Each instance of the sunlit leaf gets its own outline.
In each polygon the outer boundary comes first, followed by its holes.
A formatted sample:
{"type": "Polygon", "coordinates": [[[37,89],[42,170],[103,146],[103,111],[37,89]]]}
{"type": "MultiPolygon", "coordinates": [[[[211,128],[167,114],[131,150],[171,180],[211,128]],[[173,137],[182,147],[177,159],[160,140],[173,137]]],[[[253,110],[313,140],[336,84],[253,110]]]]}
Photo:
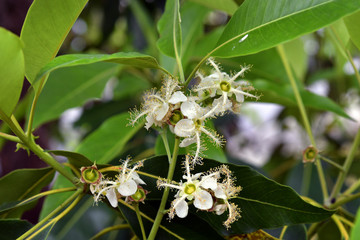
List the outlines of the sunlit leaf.
{"type": "Polygon", "coordinates": [[[344,21],[347,29],[350,35],[350,37],[352,41],[357,47],[360,51],[360,25],[358,24],[360,21],[360,11],[355,12],[355,13],[344,18],[344,21]]]}
{"type": "Polygon", "coordinates": [[[212,9],[219,10],[223,11],[230,15],[233,15],[237,8],[238,7],[234,0],[222,0],[220,5],[218,0],[189,0],[205,6],[212,9]]]}
{"type": "Polygon", "coordinates": [[[27,14],[21,33],[21,39],[24,44],[25,68],[25,73],[28,80],[33,84],[37,74],[43,66],[52,60],[57,54],[65,38],[76,20],[85,6],[88,0],[34,0],[27,14]]]}
{"type": "Polygon", "coordinates": [[[305,0],[301,1],[283,0],[246,0],[238,9],[230,20],[218,42],[216,49],[212,55],[222,57],[231,57],[255,53],[272,47],[284,42],[295,38],[301,35],[314,31],[331,23],[344,16],[350,14],[360,8],[360,1],[336,0],[305,0]],[[243,39],[247,36],[246,40],[243,39]]]}
{"type": "Polygon", "coordinates": [[[3,28],[0,27],[0,51],[1,55],[0,60],[0,81],[1,85],[0,90],[0,109],[5,115],[10,116],[14,110],[17,103],[19,99],[22,88],[24,77],[24,57],[22,49],[22,45],[20,40],[17,36],[3,28]]]}

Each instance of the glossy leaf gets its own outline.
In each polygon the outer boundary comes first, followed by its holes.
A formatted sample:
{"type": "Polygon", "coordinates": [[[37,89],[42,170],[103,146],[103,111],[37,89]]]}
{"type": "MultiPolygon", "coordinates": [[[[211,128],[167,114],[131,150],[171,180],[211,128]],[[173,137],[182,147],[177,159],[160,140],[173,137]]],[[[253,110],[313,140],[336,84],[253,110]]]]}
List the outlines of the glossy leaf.
{"type": "Polygon", "coordinates": [[[358,208],[354,225],[352,228],[351,232],[351,236],[350,239],[352,240],[356,240],[360,235],[360,208],[358,208]]]}
{"type": "Polygon", "coordinates": [[[133,127],[132,126],[128,126],[130,117],[128,113],[123,113],[112,117],[107,120],[96,130],[87,137],[83,141],[78,147],[76,151],[84,155],[94,162],[98,164],[103,164],[109,162],[119,155],[125,146],[128,141],[142,126],[140,123],[133,127]]]}
{"type": "Polygon", "coordinates": [[[50,1],[46,0],[35,0],[32,4],[27,14],[20,37],[24,44],[25,66],[25,73],[28,80],[33,84],[37,74],[43,66],[52,60],[57,54],[65,38],[87,2],[87,0],[54,0],[50,1]]]}
{"type": "MultiPolygon", "coordinates": [[[[44,168],[40,169],[21,169],[13,171],[0,179],[0,189],[2,189],[0,201],[1,209],[11,208],[20,201],[28,198],[40,192],[42,188],[48,185],[52,180],[54,175],[54,171],[50,168],[44,168]]],[[[5,216],[9,217],[20,217],[24,211],[29,209],[35,205],[32,204],[27,204],[24,206],[20,206],[12,211],[5,216]]]]}
{"type": "Polygon", "coordinates": [[[195,2],[199,4],[203,5],[209,8],[216,10],[220,10],[225,12],[230,15],[233,15],[236,10],[238,7],[234,0],[222,0],[220,5],[218,0],[191,0],[189,1],[195,2]]]}
{"type": "MultiPolygon", "coordinates": [[[[279,226],[316,222],[326,219],[331,216],[333,212],[313,206],[303,201],[297,193],[288,186],[281,185],[267,178],[248,167],[229,164],[230,169],[236,177],[236,185],[242,186],[243,190],[240,193],[238,198],[230,200],[241,208],[242,216],[237,222],[233,223],[231,228],[227,234],[234,234],[249,233],[259,229],[281,227],[279,226]]],[[[144,167],[139,170],[158,176],[165,177],[168,166],[167,158],[163,156],[149,159],[144,162],[144,167]]],[[[196,215],[201,217],[220,233],[225,233],[226,229],[222,224],[227,217],[226,213],[220,216],[209,212],[202,212],[190,207],[196,215]]],[[[201,166],[196,166],[192,173],[205,172],[222,164],[216,161],[208,159],[204,159],[204,164],[201,166]]],[[[182,163],[184,156],[179,156],[173,179],[175,181],[181,181],[183,174],[182,163]]],[[[157,179],[143,176],[140,174],[142,179],[147,183],[146,187],[152,188],[157,179]]],[[[160,191],[156,189],[148,195],[153,199],[161,197],[160,191]]],[[[173,197],[169,196],[169,201],[172,201],[173,197]]]]}
{"type": "Polygon", "coordinates": [[[314,31],[331,23],[342,17],[352,13],[360,8],[360,1],[336,0],[306,0],[302,1],[282,0],[246,0],[237,10],[227,25],[222,35],[219,40],[216,48],[212,55],[222,57],[232,57],[251,54],[267,49],[307,33],[314,31]],[[240,41],[247,35],[246,41],[240,41]]]}
{"type": "Polygon", "coordinates": [[[5,115],[10,116],[14,110],[17,103],[19,99],[22,88],[24,77],[24,57],[22,49],[22,45],[20,39],[16,35],[5,29],[0,27],[0,51],[1,55],[0,60],[0,81],[1,85],[0,90],[0,109],[5,115]]]}
{"type": "Polygon", "coordinates": [[[358,24],[360,21],[360,11],[358,11],[344,18],[345,25],[350,35],[350,37],[352,41],[357,47],[360,51],[360,25],[358,24]]]}
{"type": "Polygon", "coordinates": [[[48,81],[44,88],[42,93],[39,98],[36,109],[36,113],[34,119],[34,126],[35,128],[51,120],[56,119],[67,109],[84,105],[88,100],[101,97],[104,88],[109,79],[116,73],[117,69],[116,64],[102,63],[96,63],[87,65],[72,67],[57,70],[53,72],[48,79],[48,81]]]}
{"type": "Polygon", "coordinates": [[[158,64],[155,58],[151,56],[138,53],[134,52],[127,53],[123,52],[117,52],[119,53],[109,54],[73,54],[63,55],[56,58],[44,66],[37,75],[35,82],[42,78],[44,75],[48,74],[57,69],[84,65],[101,62],[107,62],[128,65],[137,67],[148,68],[162,69],[158,64]]]}
{"type": "MultiPolygon", "coordinates": [[[[294,96],[292,88],[289,84],[278,84],[258,79],[258,80],[252,82],[255,88],[259,91],[263,93],[261,100],[266,102],[270,102],[277,103],[287,106],[296,106],[296,100],[294,96]]],[[[311,108],[315,109],[320,110],[330,111],[339,115],[345,118],[351,119],[343,109],[329,98],[318,95],[304,89],[300,89],[300,93],[302,97],[305,106],[311,108]]]]}
{"type": "Polygon", "coordinates": [[[160,37],[157,42],[157,46],[161,52],[171,57],[175,57],[175,46],[178,55],[181,55],[182,36],[180,21],[179,7],[179,0],[174,0],[170,1],[166,1],[165,10],[162,16],[158,22],[158,30],[160,34],[160,37]]]}
{"type": "Polygon", "coordinates": [[[32,227],[31,223],[25,220],[13,219],[0,219],[1,239],[6,240],[11,240],[16,239],[26,232],[27,231],[32,227]]]}
{"type": "Polygon", "coordinates": [[[302,82],[304,81],[304,78],[307,71],[307,67],[308,62],[307,61],[307,57],[308,57],[305,51],[304,44],[304,43],[301,38],[297,38],[284,44],[283,46],[288,60],[290,65],[294,71],[295,76],[302,82]]]}
{"type": "Polygon", "coordinates": [[[59,150],[53,150],[48,152],[58,156],[62,156],[67,158],[70,164],[71,163],[75,167],[79,169],[84,166],[89,166],[93,165],[93,161],[92,163],[88,158],[83,155],[79,153],[69,151],[59,150]]]}

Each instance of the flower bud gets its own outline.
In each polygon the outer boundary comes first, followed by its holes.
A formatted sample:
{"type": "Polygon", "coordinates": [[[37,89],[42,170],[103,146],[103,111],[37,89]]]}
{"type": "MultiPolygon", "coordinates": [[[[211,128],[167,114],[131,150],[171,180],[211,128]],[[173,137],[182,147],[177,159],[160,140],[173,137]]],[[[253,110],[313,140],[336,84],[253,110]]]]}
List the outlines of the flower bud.
{"type": "Polygon", "coordinates": [[[172,125],[174,125],[182,119],[183,119],[183,115],[180,110],[174,110],[172,113],[172,114],[169,120],[172,125]]]}
{"type": "Polygon", "coordinates": [[[314,147],[311,145],[307,147],[303,152],[303,163],[314,162],[317,156],[318,152],[318,150],[314,147]]]}
{"type": "Polygon", "coordinates": [[[139,202],[143,202],[146,198],[146,196],[148,193],[148,191],[144,189],[140,186],[138,186],[138,188],[136,192],[132,195],[129,197],[131,201],[139,202]]]}
{"type": "Polygon", "coordinates": [[[102,178],[102,173],[99,171],[98,170],[95,164],[93,166],[87,167],[83,167],[79,170],[81,170],[81,176],[80,180],[82,183],[95,184],[99,183],[102,178]]]}

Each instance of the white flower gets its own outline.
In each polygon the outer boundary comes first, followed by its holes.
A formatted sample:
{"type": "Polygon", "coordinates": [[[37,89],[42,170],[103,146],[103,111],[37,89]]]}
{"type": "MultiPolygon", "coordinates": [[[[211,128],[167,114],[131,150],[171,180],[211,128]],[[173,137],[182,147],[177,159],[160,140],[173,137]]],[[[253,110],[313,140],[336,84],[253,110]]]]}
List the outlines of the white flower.
{"type": "Polygon", "coordinates": [[[136,193],[139,184],[146,184],[139,176],[135,171],[138,168],[142,166],[142,162],[138,163],[131,170],[127,167],[129,160],[128,158],[121,167],[121,171],[116,177],[114,181],[107,179],[101,180],[99,184],[95,185],[91,185],[90,188],[91,192],[95,195],[95,202],[100,201],[104,194],[113,208],[118,206],[118,198],[123,197],[127,197],[132,195],[136,193]]]}
{"type": "Polygon", "coordinates": [[[216,190],[217,186],[217,179],[219,176],[219,172],[214,172],[207,175],[203,175],[203,173],[198,173],[194,175],[190,174],[190,170],[189,161],[190,156],[187,154],[185,161],[186,174],[182,177],[187,181],[177,185],[168,183],[160,180],[158,182],[158,187],[168,187],[173,188],[179,190],[175,196],[176,197],[172,204],[169,214],[169,218],[173,218],[175,214],[182,219],[188,215],[188,204],[186,200],[192,201],[195,207],[201,210],[210,210],[213,206],[213,199],[211,195],[207,190],[208,189],[216,190]],[[197,180],[200,178],[201,176],[201,180],[197,180]]]}
{"type": "Polygon", "coordinates": [[[218,201],[215,202],[213,210],[215,211],[217,215],[222,215],[227,209],[229,212],[228,217],[224,224],[226,228],[230,228],[231,224],[241,217],[240,210],[236,204],[228,202],[230,199],[236,197],[242,189],[240,186],[234,186],[234,177],[232,177],[232,173],[226,165],[222,165],[220,172],[226,176],[222,183],[218,183],[216,188],[213,190],[214,194],[218,201]]]}
{"type": "Polygon", "coordinates": [[[215,132],[209,129],[207,129],[204,125],[206,118],[214,117],[214,113],[218,107],[218,105],[211,109],[207,109],[203,108],[198,104],[194,101],[186,101],[181,104],[181,111],[183,115],[187,117],[187,119],[182,119],[175,124],[174,133],[178,136],[184,138],[180,144],[180,147],[185,147],[190,145],[196,142],[197,146],[196,151],[193,159],[193,163],[199,161],[200,157],[199,157],[201,149],[201,141],[200,137],[202,133],[206,134],[217,146],[221,146],[224,140],[215,132]]]}
{"type": "Polygon", "coordinates": [[[243,75],[249,68],[248,66],[244,67],[237,73],[231,77],[225,72],[221,72],[219,68],[211,58],[207,62],[212,65],[215,71],[216,72],[208,76],[204,77],[199,73],[197,75],[200,77],[201,81],[198,86],[192,89],[200,95],[210,95],[213,99],[217,95],[222,95],[213,101],[213,107],[218,106],[216,113],[222,113],[228,110],[236,110],[237,106],[231,100],[232,95],[234,94],[237,103],[242,103],[244,100],[244,96],[252,97],[258,99],[258,97],[254,95],[248,93],[243,90],[249,86],[244,82],[234,82],[238,77],[243,75]]]}
{"type": "Polygon", "coordinates": [[[162,87],[159,91],[151,90],[145,93],[143,98],[144,102],[142,105],[141,110],[135,110],[131,113],[132,117],[131,124],[134,125],[137,120],[146,115],[146,121],[145,128],[148,129],[153,125],[162,127],[164,123],[168,121],[172,111],[177,108],[176,104],[186,101],[187,97],[180,91],[175,91],[180,88],[177,81],[174,79],[168,78],[170,79],[165,80],[162,87]]]}

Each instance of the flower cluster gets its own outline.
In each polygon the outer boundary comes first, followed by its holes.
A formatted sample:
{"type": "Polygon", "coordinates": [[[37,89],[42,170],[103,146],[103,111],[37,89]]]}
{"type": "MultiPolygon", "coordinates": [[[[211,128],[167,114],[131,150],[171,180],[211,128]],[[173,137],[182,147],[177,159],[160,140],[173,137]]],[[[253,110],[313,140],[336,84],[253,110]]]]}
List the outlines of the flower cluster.
{"type": "Polygon", "coordinates": [[[169,183],[165,180],[158,180],[157,184],[159,188],[167,187],[178,190],[172,203],[169,213],[170,220],[176,215],[181,218],[185,218],[188,214],[188,210],[189,208],[188,203],[192,203],[198,209],[216,213],[218,215],[222,215],[227,209],[229,212],[228,217],[224,224],[227,228],[240,217],[240,210],[236,204],[228,202],[230,199],[236,197],[241,190],[241,187],[236,187],[234,184],[234,179],[230,171],[227,166],[223,165],[206,173],[198,173],[194,175],[190,173],[190,156],[187,155],[184,163],[185,167],[185,174],[182,178],[186,181],[177,183],[173,182],[169,183]],[[225,175],[225,178],[221,181],[221,175],[225,175]]]}
{"type": "Polygon", "coordinates": [[[230,111],[236,113],[238,113],[245,96],[258,99],[258,97],[247,92],[254,89],[244,81],[235,81],[241,76],[250,68],[248,66],[244,67],[237,73],[230,77],[226,72],[221,72],[219,67],[211,58],[207,61],[214,68],[214,73],[207,76],[197,73],[200,82],[187,92],[180,86],[177,80],[170,78],[164,81],[163,85],[160,90],[153,89],[145,93],[143,97],[144,102],[139,109],[136,109],[131,112],[131,124],[133,125],[141,118],[146,116],[146,121],[145,128],[148,129],[153,126],[162,128],[168,126],[173,133],[177,136],[183,138],[179,147],[186,147],[192,144],[196,143],[196,150],[194,154],[192,165],[201,161],[201,153],[203,148],[202,141],[202,136],[207,136],[215,145],[220,146],[224,143],[223,137],[218,134],[213,130],[205,126],[206,120],[220,116],[230,111]]]}
{"type": "Polygon", "coordinates": [[[128,168],[129,159],[126,159],[122,165],[119,169],[119,174],[116,175],[114,179],[105,178],[97,169],[96,165],[89,167],[83,167],[81,170],[82,173],[81,182],[90,184],[90,191],[94,196],[94,200],[96,203],[100,201],[105,197],[106,197],[112,207],[116,208],[118,205],[118,199],[125,197],[125,201],[131,202],[132,201],[142,201],[146,198],[147,191],[138,184],[146,184],[139,176],[135,171],[138,168],[144,163],[140,162],[134,165],[133,168],[128,168]],[[96,181],[94,176],[98,176],[97,177],[96,181]],[[89,180],[89,176],[92,177],[89,180]]]}

